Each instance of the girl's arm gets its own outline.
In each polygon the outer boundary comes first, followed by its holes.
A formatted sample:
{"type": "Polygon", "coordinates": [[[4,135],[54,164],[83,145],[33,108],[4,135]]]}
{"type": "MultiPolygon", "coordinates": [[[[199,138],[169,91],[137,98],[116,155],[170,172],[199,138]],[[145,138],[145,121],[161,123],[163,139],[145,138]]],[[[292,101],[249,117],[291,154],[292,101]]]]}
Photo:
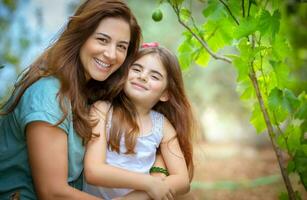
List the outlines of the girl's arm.
{"type": "Polygon", "coordinates": [[[106,159],[107,142],[105,130],[105,126],[107,118],[106,114],[110,106],[105,102],[98,102],[94,104],[91,114],[92,119],[98,121],[97,125],[93,129],[93,133],[99,134],[99,137],[94,138],[88,143],[84,161],[85,165],[84,174],[85,172],[85,178],[88,183],[94,185],[108,187],[124,188],[128,188],[145,191],[154,199],[161,199],[165,196],[172,196],[171,192],[167,184],[160,178],[151,176],[146,174],[138,173],[133,172],[108,165],[105,161],[106,159]]]}
{"type": "Polygon", "coordinates": [[[28,124],[26,130],[26,136],[28,149],[29,161],[32,173],[35,189],[38,199],[50,199],[57,200],[64,199],[72,199],[95,200],[100,199],[80,191],[68,185],[67,181],[68,173],[68,160],[67,151],[68,153],[67,134],[62,129],[53,126],[45,122],[33,122],[28,124]]]}
{"type": "Polygon", "coordinates": [[[181,149],[177,138],[175,130],[169,121],[165,118],[164,122],[163,131],[164,135],[162,141],[160,145],[161,153],[167,169],[170,175],[164,179],[165,180],[174,193],[176,195],[188,193],[190,188],[190,184],[187,166],[181,149]]]}
{"type": "MultiPolygon", "coordinates": [[[[151,199],[149,195],[144,191],[139,191],[135,190],[131,192],[123,197],[115,199],[116,200],[136,200],[134,199],[143,200],[149,200],[151,199]]],[[[160,153],[156,155],[156,159],[154,165],[152,166],[163,167],[161,168],[166,168],[161,154],[160,153]]],[[[167,176],[162,173],[152,173],[149,175],[159,177],[163,179],[167,176]]]]}

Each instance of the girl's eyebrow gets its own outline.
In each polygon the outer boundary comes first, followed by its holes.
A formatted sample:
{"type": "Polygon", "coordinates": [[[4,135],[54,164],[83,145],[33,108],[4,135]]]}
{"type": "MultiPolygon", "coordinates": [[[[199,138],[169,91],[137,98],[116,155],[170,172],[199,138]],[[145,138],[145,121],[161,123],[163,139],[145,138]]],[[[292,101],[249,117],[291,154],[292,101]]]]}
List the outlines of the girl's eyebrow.
{"type": "MultiPolygon", "coordinates": [[[[107,39],[111,39],[111,37],[110,36],[106,34],[101,32],[98,32],[95,34],[100,35],[107,38],[107,39]]],[[[129,45],[129,42],[124,40],[119,42],[122,43],[129,45]]]]}
{"type": "Polygon", "coordinates": [[[151,72],[156,74],[160,76],[162,79],[163,77],[163,75],[159,72],[155,70],[151,70],[151,72]]]}
{"type": "Polygon", "coordinates": [[[138,63],[137,63],[135,63],[131,64],[142,68],[144,67],[140,64],[138,63]]]}
{"type": "MultiPolygon", "coordinates": [[[[158,75],[163,78],[164,77],[159,71],[155,70],[150,70],[151,73],[154,73],[158,75]]],[[[133,63],[132,66],[137,66],[143,69],[144,68],[141,64],[137,63],[133,63]]]]}

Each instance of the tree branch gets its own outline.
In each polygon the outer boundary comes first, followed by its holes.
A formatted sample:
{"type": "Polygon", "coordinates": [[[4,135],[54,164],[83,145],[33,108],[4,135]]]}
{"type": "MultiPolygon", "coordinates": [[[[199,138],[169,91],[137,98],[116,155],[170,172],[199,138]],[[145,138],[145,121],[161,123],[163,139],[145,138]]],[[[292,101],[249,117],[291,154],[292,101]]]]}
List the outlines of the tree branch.
{"type": "Polygon", "coordinates": [[[286,168],[284,164],[284,159],[282,153],[282,152],[277,145],[275,141],[274,133],[272,125],[266,108],[263,101],[260,91],[258,83],[253,66],[252,65],[251,70],[249,76],[253,84],[260,107],[267,127],[271,142],[277,158],[280,168],[282,176],[288,192],[289,198],[290,200],[294,200],[296,199],[295,194],[292,187],[286,168]]]}
{"type": "Polygon", "coordinates": [[[219,0],[225,7],[233,19],[236,23],[238,26],[239,24],[239,22],[235,17],[231,11],[229,7],[223,0],[219,0]]]}
{"type": "Polygon", "coordinates": [[[175,12],[177,16],[178,22],[192,34],[200,43],[211,56],[216,59],[221,60],[222,60],[228,63],[232,63],[231,59],[228,58],[223,56],[218,55],[213,52],[205,41],[199,36],[186,24],[182,21],[180,17],[180,13],[179,8],[172,5],[172,7],[175,12]]]}
{"type": "Polygon", "coordinates": [[[250,15],[250,11],[252,2],[253,1],[249,0],[248,7],[248,16],[247,14],[248,18],[250,15]]]}
{"type": "Polygon", "coordinates": [[[243,17],[245,17],[245,8],[244,3],[245,5],[244,0],[242,0],[241,4],[242,8],[243,15],[242,13],[243,17]]]}
{"type": "Polygon", "coordinates": [[[292,187],[286,168],[284,164],[284,160],[281,149],[278,147],[275,141],[274,133],[272,124],[263,100],[259,87],[258,81],[254,70],[253,63],[251,63],[251,70],[249,74],[249,77],[251,80],[256,93],[257,98],[266,124],[269,136],[279,164],[282,176],[288,192],[289,198],[290,200],[294,200],[296,199],[295,194],[292,187]]]}

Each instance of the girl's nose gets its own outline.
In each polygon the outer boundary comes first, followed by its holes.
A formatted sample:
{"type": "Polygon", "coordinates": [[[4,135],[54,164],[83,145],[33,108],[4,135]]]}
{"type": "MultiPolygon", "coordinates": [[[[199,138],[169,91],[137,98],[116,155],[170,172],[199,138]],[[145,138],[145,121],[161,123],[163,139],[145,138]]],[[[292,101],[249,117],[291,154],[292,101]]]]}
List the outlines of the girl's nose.
{"type": "Polygon", "coordinates": [[[148,78],[147,79],[147,74],[144,72],[142,72],[140,73],[138,78],[143,81],[146,82],[148,78]]]}

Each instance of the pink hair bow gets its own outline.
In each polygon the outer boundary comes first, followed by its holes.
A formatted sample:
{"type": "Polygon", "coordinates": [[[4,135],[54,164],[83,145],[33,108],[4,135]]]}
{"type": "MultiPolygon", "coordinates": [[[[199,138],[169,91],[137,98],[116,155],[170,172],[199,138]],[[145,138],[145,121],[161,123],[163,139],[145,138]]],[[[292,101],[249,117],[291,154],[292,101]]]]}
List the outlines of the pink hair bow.
{"type": "Polygon", "coordinates": [[[148,43],[143,43],[141,46],[141,48],[149,48],[158,47],[159,45],[159,43],[157,42],[150,42],[148,43]]]}

